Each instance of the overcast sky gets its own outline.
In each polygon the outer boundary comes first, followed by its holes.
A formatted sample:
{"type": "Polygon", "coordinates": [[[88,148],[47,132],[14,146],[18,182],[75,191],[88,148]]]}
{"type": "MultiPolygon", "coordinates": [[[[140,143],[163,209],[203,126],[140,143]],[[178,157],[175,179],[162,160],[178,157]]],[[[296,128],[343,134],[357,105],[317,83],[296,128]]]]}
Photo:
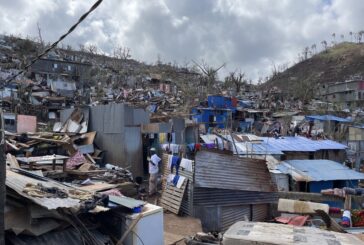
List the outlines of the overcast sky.
{"type": "MultiPolygon", "coordinates": [[[[177,62],[183,65],[193,59],[197,61],[205,60],[209,64],[216,67],[226,62],[226,67],[222,71],[222,75],[240,68],[252,79],[265,76],[271,71],[272,64],[293,63],[304,48],[315,43],[319,49],[321,40],[332,41],[332,33],[336,33],[336,39],[341,40],[340,34],[345,34],[345,39],[350,40],[349,31],[357,32],[364,29],[364,1],[359,0],[171,0],[104,0],[97,10],[72,33],[64,43],[77,47],[81,44],[95,44],[103,51],[111,54],[114,47],[119,45],[129,47],[133,58],[150,63],[156,61],[158,56],[165,62],[177,62]]],[[[20,34],[24,36],[37,37],[37,22],[39,23],[43,37],[47,41],[53,42],[62,34],[92,5],[92,1],[80,0],[0,0],[0,32],[8,34],[20,34]]]]}

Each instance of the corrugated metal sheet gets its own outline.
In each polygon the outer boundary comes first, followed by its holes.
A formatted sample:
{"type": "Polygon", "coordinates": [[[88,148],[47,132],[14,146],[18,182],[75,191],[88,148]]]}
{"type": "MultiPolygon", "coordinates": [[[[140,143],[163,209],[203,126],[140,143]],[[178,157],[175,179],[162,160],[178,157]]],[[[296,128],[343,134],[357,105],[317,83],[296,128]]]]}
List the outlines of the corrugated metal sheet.
{"type": "Polygon", "coordinates": [[[305,116],[306,119],[309,120],[329,121],[344,122],[342,123],[348,122],[352,122],[352,120],[350,119],[337,117],[333,115],[311,115],[309,116],[305,116]]]}
{"type": "Polygon", "coordinates": [[[239,221],[250,220],[261,221],[265,220],[268,216],[269,204],[259,204],[257,205],[254,204],[250,205],[241,205],[219,206],[196,206],[195,209],[196,217],[200,218],[204,232],[219,231],[226,231],[230,226],[239,221]]]}
{"type": "Polygon", "coordinates": [[[253,209],[252,212],[253,216],[251,220],[254,221],[264,221],[266,220],[268,216],[269,206],[268,204],[256,204],[258,205],[253,205],[253,209]]]}
{"type": "Polygon", "coordinates": [[[259,146],[259,144],[254,144],[254,147],[264,147],[270,151],[276,150],[285,152],[287,151],[310,152],[314,152],[320,150],[343,150],[348,147],[335,141],[327,140],[313,140],[303,137],[299,136],[295,137],[290,137],[286,136],[282,138],[277,139],[269,137],[264,137],[262,138],[264,142],[259,146]]]}
{"type": "Polygon", "coordinates": [[[291,175],[295,180],[300,181],[317,181],[340,180],[360,180],[364,179],[364,174],[355,171],[345,166],[340,163],[328,160],[291,160],[283,162],[277,166],[277,169],[284,173],[291,175]]]}
{"type": "Polygon", "coordinates": [[[214,231],[218,231],[221,229],[220,224],[220,207],[216,206],[195,206],[194,209],[195,217],[200,219],[202,225],[203,231],[207,232],[214,231]]]}
{"type": "MultiPolygon", "coordinates": [[[[12,243],[10,244],[19,245],[45,245],[54,244],[52,245],[60,244],[75,245],[84,244],[84,241],[81,236],[79,232],[74,228],[70,228],[60,231],[55,231],[46,233],[40,236],[35,236],[19,235],[17,236],[13,234],[8,234],[6,238],[12,243]]],[[[96,230],[92,230],[94,231],[90,231],[99,243],[100,244],[110,244],[111,241],[109,237],[103,234],[96,230]]]]}
{"type": "Polygon", "coordinates": [[[80,200],[71,198],[45,198],[47,197],[42,198],[29,196],[23,192],[24,187],[29,183],[37,185],[39,183],[46,187],[56,187],[67,190],[70,189],[74,189],[61,184],[54,181],[48,181],[48,182],[28,177],[14,172],[7,169],[6,174],[6,186],[16,192],[20,195],[40,205],[41,206],[51,210],[59,208],[72,208],[78,210],[80,204],[80,200]]]}
{"type": "Polygon", "coordinates": [[[277,193],[273,192],[269,193],[263,192],[243,191],[231,190],[220,189],[204,188],[200,188],[194,187],[193,199],[194,205],[207,206],[215,205],[224,206],[228,206],[242,204],[255,204],[270,203],[274,203],[278,202],[278,197],[277,193]]]}
{"type": "Polygon", "coordinates": [[[140,123],[149,123],[149,115],[144,110],[133,108],[123,104],[111,104],[107,105],[103,105],[91,107],[90,114],[90,123],[89,127],[90,131],[98,131],[95,140],[95,144],[102,150],[106,151],[105,161],[123,167],[131,167],[132,172],[136,176],[142,175],[143,171],[142,156],[142,147],[141,140],[140,123]],[[140,116],[141,118],[137,120],[133,116],[140,116]],[[138,123],[138,125],[133,126],[133,123],[138,123]],[[127,125],[131,127],[126,127],[127,125]]]}
{"type": "Polygon", "coordinates": [[[235,206],[221,207],[221,216],[220,227],[219,231],[224,231],[226,230],[232,225],[238,221],[242,221],[247,220],[245,219],[251,220],[251,209],[250,205],[238,205],[240,206],[235,206]]]}
{"type": "Polygon", "coordinates": [[[265,161],[263,160],[247,158],[242,158],[216,151],[207,151],[203,150],[196,153],[195,162],[195,187],[202,187],[223,189],[238,190],[267,192],[276,191],[272,181],[268,170],[265,161]]]}

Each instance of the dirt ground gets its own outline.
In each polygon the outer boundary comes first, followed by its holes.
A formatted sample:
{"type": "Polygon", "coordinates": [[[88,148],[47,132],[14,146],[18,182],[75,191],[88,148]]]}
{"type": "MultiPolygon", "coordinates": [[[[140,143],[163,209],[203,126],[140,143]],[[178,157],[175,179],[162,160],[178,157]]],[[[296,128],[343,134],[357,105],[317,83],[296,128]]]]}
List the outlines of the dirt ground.
{"type": "MultiPolygon", "coordinates": [[[[181,244],[186,244],[182,242],[185,237],[194,235],[198,232],[202,232],[202,226],[200,220],[189,216],[179,216],[172,213],[168,211],[164,211],[164,245],[181,244]]],[[[159,200],[161,196],[161,192],[153,196],[148,197],[147,201],[152,204],[156,205],[160,205],[159,200]]]]}
{"type": "MultiPolygon", "coordinates": [[[[164,215],[164,239],[165,245],[170,245],[182,240],[187,236],[191,236],[196,234],[197,232],[201,232],[202,228],[200,220],[189,216],[182,217],[174,214],[173,213],[165,212],[164,215]]],[[[185,243],[181,243],[179,244],[183,244],[185,243]]]]}

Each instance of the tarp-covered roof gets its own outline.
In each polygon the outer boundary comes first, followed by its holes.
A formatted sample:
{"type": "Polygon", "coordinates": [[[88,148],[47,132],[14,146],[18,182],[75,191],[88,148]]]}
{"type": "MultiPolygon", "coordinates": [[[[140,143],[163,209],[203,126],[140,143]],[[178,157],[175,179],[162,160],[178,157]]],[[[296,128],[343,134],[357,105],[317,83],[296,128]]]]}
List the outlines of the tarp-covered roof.
{"type": "Polygon", "coordinates": [[[333,115],[310,115],[312,116],[308,116],[304,117],[308,120],[312,120],[311,121],[315,120],[324,121],[330,121],[343,122],[352,122],[352,120],[350,119],[343,118],[337,117],[333,115]]]}
{"type": "Polygon", "coordinates": [[[342,180],[359,180],[364,179],[364,174],[353,170],[337,162],[329,160],[287,160],[278,165],[277,169],[286,174],[290,175],[297,181],[308,181],[306,182],[315,181],[319,181],[342,180]]]}

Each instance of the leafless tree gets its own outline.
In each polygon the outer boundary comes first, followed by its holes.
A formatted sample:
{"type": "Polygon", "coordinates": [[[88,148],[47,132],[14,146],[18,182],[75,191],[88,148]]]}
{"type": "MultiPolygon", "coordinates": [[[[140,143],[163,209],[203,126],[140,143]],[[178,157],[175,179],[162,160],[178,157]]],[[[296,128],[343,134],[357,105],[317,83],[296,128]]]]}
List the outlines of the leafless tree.
{"type": "Polygon", "coordinates": [[[208,65],[203,61],[200,64],[193,60],[191,61],[199,68],[203,75],[202,76],[200,80],[200,85],[204,86],[207,88],[207,92],[210,93],[212,92],[213,88],[217,81],[217,77],[218,71],[226,65],[225,63],[224,63],[216,69],[208,65]]]}
{"type": "Polygon", "coordinates": [[[87,51],[92,54],[96,54],[98,53],[98,49],[96,45],[92,44],[90,44],[86,46],[86,51],[87,51]]]}
{"type": "Polygon", "coordinates": [[[325,40],[324,39],[321,43],[324,49],[324,51],[327,51],[328,45],[327,46],[327,41],[325,40]]]}
{"type": "Polygon", "coordinates": [[[353,42],[353,32],[351,31],[350,30],[349,34],[351,38],[351,42],[353,42]]]}
{"type": "Polygon", "coordinates": [[[86,52],[86,50],[85,45],[81,44],[79,44],[79,51],[82,52],[86,52]]]}
{"type": "Polygon", "coordinates": [[[305,47],[303,51],[303,55],[305,61],[306,60],[308,59],[309,47],[305,47]]]}
{"type": "Polygon", "coordinates": [[[333,41],[334,45],[336,42],[336,34],[334,33],[332,33],[333,41]]]}
{"type": "Polygon", "coordinates": [[[272,61],[272,77],[274,77],[278,75],[279,73],[279,71],[274,61],[272,61]]]}
{"type": "Polygon", "coordinates": [[[358,43],[360,43],[364,35],[364,30],[362,30],[358,32],[358,43]]]}
{"type": "Polygon", "coordinates": [[[37,25],[38,35],[39,41],[41,45],[41,48],[44,48],[44,42],[42,37],[41,30],[39,23],[37,21],[37,25]]]}
{"type": "Polygon", "coordinates": [[[245,78],[245,73],[241,71],[238,72],[234,71],[235,72],[230,72],[228,76],[226,77],[225,78],[225,83],[227,86],[231,86],[231,85],[235,87],[236,92],[238,95],[241,91],[242,87],[246,85],[247,84],[247,80],[245,78]]]}
{"type": "Polygon", "coordinates": [[[115,48],[114,47],[113,56],[116,58],[124,60],[127,60],[131,58],[131,52],[130,48],[126,47],[118,46],[115,48]]]}
{"type": "Polygon", "coordinates": [[[341,37],[341,41],[344,42],[345,41],[345,37],[344,34],[341,34],[340,37],[341,37]]]}
{"type": "Polygon", "coordinates": [[[316,44],[312,44],[311,47],[312,53],[315,54],[316,54],[316,44]]]}

